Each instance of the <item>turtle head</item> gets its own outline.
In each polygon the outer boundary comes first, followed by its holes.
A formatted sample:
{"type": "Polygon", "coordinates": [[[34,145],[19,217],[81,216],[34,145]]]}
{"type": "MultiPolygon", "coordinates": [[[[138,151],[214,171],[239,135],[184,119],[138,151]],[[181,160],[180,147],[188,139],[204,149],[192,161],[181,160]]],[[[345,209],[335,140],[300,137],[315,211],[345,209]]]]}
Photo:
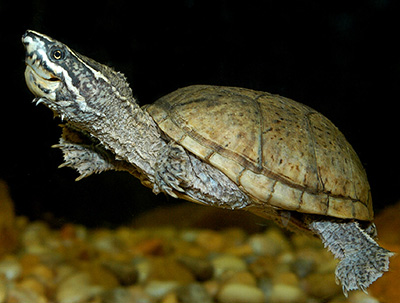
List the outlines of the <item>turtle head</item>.
{"type": "Polygon", "coordinates": [[[64,44],[47,36],[28,29],[22,38],[26,51],[26,63],[25,78],[28,88],[36,97],[34,101],[38,103],[43,103],[63,119],[72,122],[77,122],[81,120],[87,123],[89,119],[95,119],[104,114],[110,102],[131,100],[132,96],[129,86],[124,76],[110,68],[80,54],[71,49],[64,44]]]}

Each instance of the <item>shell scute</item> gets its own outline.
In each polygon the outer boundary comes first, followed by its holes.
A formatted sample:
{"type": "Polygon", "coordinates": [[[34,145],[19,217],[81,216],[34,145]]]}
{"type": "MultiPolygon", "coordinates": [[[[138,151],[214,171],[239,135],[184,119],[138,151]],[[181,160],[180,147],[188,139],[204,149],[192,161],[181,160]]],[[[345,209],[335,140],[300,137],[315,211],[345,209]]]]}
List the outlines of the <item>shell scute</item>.
{"type": "Polygon", "coordinates": [[[327,118],[309,107],[287,98],[267,93],[240,88],[198,85],[183,88],[163,97],[146,109],[166,135],[203,160],[218,168],[237,184],[258,203],[265,203],[279,208],[342,218],[354,218],[362,220],[373,220],[373,214],[369,185],[362,165],[355,152],[343,135],[327,118]]]}

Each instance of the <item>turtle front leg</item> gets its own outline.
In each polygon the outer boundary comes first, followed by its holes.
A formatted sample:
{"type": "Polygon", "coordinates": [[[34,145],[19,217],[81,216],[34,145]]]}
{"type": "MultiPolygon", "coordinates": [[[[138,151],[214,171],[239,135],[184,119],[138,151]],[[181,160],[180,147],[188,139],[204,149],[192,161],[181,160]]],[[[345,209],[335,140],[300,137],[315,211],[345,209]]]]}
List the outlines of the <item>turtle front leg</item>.
{"type": "Polygon", "coordinates": [[[76,169],[80,175],[76,180],[77,181],[82,179],[94,173],[100,173],[109,170],[126,170],[123,163],[118,163],[122,161],[115,160],[112,154],[96,144],[93,140],[81,133],[72,129],[67,125],[62,125],[63,130],[62,135],[58,144],[52,146],[52,147],[61,149],[63,153],[64,161],[59,167],[70,167],[76,169]]]}
{"type": "Polygon", "coordinates": [[[320,236],[325,246],[333,253],[336,258],[340,259],[335,272],[337,280],[341,282],[343,291],[346,296],[348,291],[360,289],[364,291],[377,279],[382,276],[383,272],[388,271],[389,263],[389,258],[395,254],[381,247],[372,239],[368,233],[361,229],[357,222],[335,221],[324,221],[314,221],[309,224],[310,229],[320,236]]]}
{"type": "Polygon", "coordinates": [[[240,190],[238,186],[219,170],[204,162],[188,152],[181,146],[175,143],[170,143],[160,152],[155,169],[156,173],[155,178],[155,184],[152,191],[156,193],[163,191],[176,198],[181,198],[202,204],[224,208],[234,209],[243,208],[249,205],[249,198],[240,190]]]}

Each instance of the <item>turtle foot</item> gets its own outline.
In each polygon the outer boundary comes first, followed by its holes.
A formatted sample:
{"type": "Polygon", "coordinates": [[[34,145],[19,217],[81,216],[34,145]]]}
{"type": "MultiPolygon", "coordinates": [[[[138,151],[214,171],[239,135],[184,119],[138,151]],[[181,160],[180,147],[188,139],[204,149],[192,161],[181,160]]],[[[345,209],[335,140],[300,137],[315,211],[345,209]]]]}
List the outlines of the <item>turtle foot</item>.
{"type": "Polygon", "coordinates": [[[71,167],[78,171],[80,175],[76,180],[76,182],[94,173],[100,173],[100,172],[114,169],[119,170],[112,155],[102,148],[92,140],[81,133],[75,131],[66,125],[62,125],[63,131],[59,144],[54,145],[51,147],[62,149],[64,161],[58,168],[67,167],[71,167]]]}
{"type": "Polygon", "coordinates": [[[389,265],[389,258],[395,254],[377,245],[371,246],[366,249],[350,252],[338,263],[335,273],[338,282],[340,281],[342,285],[343,293],[347,296],[348,291],[360,289],[367,293],[366,289],[376,280],[383,275],[384,272],[388,271],[389,265]]]}
{"type": "Polygon", "coordinates": [[[340,259],[335,272],[337,281],[342,284],[343,293],[347,296],[348,291],[359,289],[365,291],[377,279],[382,276],[385,271],[388,271],[389,265],[389,258],[395,254],[379,246],[371,236],[371,230],[364,231],[357,222],[340,220],[324,220],[318,221],[314,220],[309,225],[310,229],[320,236],[325,246],[333,253],[336,258],[340,259]]]}
{"type": "Polygon", "coordinates": [[[94,173],[98,173],[104,171],[114,169],[114,167],[107,158],[107,157],[97,151],[91,146],[76,144],[66,143],[61,140],[60,144],[53,145],[52,148],[59,148],[63,151],[64,161],[58,168],[66,167],[70,167],[75,169],[79,172],[80,176],[75,180],[78,181],[94,173]]]}
{"type": "Polygon", "coordinates": [[[184,192],[184,190],[181,186],[185,183],[187,177],[186,175],[189,170],[188,163],[189,163],[189,159],[184,149],[180,146],[171,142],[161,153],[157,162],[156,169],[155,184],[153,188],[153,192],[158,193],[161,191],[165,192],[175,198],[179,198],[174,192],[174,190],[178,192],[184,192]]]}

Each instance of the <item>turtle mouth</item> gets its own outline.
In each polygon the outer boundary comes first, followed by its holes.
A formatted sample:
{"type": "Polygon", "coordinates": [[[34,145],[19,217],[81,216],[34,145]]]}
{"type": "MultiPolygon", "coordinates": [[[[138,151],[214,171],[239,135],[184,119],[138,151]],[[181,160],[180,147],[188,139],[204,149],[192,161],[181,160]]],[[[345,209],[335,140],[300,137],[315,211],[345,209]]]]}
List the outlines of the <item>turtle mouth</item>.
{"type": "Polygon", "coordinates": [[[55,101],[55,93],[59,88],[62,82],[60,78],[56,74],[54,70],[54,66],[50,66],[50,60],[48,59],[47,52],[48,45],[51,41],[43,36],[39,36],[36,32],[28,31],[23,35],[22,40],[26,51],[25,62],[26,66],[25,73],[25,80],[30,91],[37,97],[44,97],[55,101]]]}
{"type": "Polygon", "coordinates": [[[28,87],[31,92],[37,97],[43,97],[48,98],[55,101],[55,95],[61,84],[61,80],[55,76],[51,73],[43,69],[39,69],[35,66],[34,66],[26,62],[25,76],[25,80],[28,87]]]}

